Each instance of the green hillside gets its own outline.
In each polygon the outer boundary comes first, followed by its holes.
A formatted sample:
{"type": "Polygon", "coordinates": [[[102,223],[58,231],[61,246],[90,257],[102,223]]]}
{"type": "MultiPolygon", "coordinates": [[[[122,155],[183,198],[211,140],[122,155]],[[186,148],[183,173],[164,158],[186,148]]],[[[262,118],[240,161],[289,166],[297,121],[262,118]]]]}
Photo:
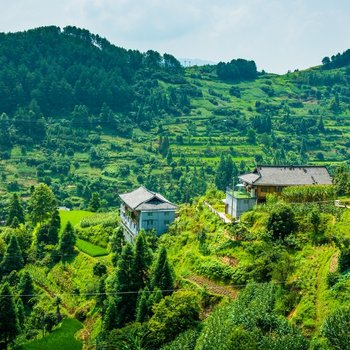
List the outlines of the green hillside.
{"type": "Polygon", "coordinates": [[[230,63],[208,66],[183,68],[173,56],[166,54],[162,56],[153,51],[142,53],[115,47],[105,39],[74,27],[45,27],[21,33],[0,35],[0,55],[2,64],[0,68],[0,167],[1,171],[0,188],[3,192],[16,191],[29,196],[31,186],[43,181],[51,186],[60,204],[85,210],[94,191],[99,193],[102,208],[118,205],[117,193],[125,192],[140,184],[163,193],[176,202],[185,202],[193,196],[204,193],[206,186],[214,182],[221,154],[229,155],[235,163],[235,174],[247,171],[256,163],[275,164],[337,164],[348,160],[349,110],[350,96],[348,58],[346,53],[334,57],[321,66],[280,76],[263,72],[257,72],[254,61],[234,60],[230,63]],[[203,183],[190,186],[199,177],[203,183]],[[18,52],[19,47],[27,48],[18,52]]]}
{"type": "Polygon", "coordinates": [[[348,167],[350,88],[350,51],[323,59],[321,66],[282,75],[256,71],[255,62],[239,59],[201,67],[182,67],[175,57],[150,50],[144,53],[116,47],[103,38],[76,27],[44,27],[20,33],[0,35],[0,349],[33,349],[226,350],[230,349],[263,350],[314,350],[349,349],[350,291],[350,248],[349,223],[350,171],[348,167]],[[334,176],[333,186],[295,187],[283,190],[281,196],[268,195],[266,202],[245,213],[238,222],[224,224],[208,207],[224,212],[224,190],[239,174],[250,170],[256,163],[275,164],[325,164],[334,176]],[[142,184],[179,204],[177,218],[166,233],[159,237],[153,232],[140,232],[134,243],[126,241],[119,222],[118,195],[142,184]]]}

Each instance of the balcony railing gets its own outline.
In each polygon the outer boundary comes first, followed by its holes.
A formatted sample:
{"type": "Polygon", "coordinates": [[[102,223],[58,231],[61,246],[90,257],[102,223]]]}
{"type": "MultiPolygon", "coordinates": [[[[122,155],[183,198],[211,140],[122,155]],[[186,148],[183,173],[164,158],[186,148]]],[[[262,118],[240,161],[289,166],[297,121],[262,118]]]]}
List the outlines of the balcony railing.
{"type": "Polygon", "coordinates": [[[125,212],[121,207],[120,212],[120,219],[123,226],[134,236],[136,236],[139,230],[139,225],[132,220],[128,215],[127,216],[125,212]]]}

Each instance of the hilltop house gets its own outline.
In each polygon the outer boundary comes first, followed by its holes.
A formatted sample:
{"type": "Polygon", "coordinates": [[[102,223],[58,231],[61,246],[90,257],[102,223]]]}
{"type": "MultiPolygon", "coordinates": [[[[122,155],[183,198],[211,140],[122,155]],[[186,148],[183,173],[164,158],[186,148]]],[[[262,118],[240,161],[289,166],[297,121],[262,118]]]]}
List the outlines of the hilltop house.
{"type": "Polygon", "coordinates": [[[121,200],[120,215],[121,223],[127,238],[132,239],[136,236],[141,229],[150,230],[154,229],[158,235],[164,233],[169,225],[175,220],[175,212],[178,207],[158,193],[149,190],[142,186],[131,192],[120,195],[121,200]]]}
{"type": "Polygon", "coordinates": [[[248,210],[258,203],[265,202],[267,194],[281,194],[283,188],[290,186],[305,185],[332,185],[332,179],[326,167],[320,166],[257,166],[252,173],[243,174],[239,176],[240,183],[238,186],[239,188],[234,190],[230,188],[227,189],[225,202],[226,206],[226,213],[237,218],[244,212],[248,210]]]}
{"type": "Polygon", "coordinates": [[[267,193],[275,193],[280,194],[284,187],[300,185],[332,185],[332,179],[326,167],[322,166],[257,166],[253,172],[239,176],[239,180],[246,186],[247,192],[253,193],[256,197],[258,202],[265,202],[267,193]]]}

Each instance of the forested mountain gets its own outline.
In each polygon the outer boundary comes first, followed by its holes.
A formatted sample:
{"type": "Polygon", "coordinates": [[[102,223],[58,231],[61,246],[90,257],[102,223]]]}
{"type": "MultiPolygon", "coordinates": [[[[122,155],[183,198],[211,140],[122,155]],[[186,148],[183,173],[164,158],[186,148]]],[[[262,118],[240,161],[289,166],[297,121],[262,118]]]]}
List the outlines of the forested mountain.
{"type": "Polygon", "coordinates": [[[350,72],[349,51],[324,58],[321,66],[280,75],[257,71],[255,62],[237,58],[214,65],[183,67],[175,57],[150,50],[144,53],[117,47],[99,36],[75,27],[43,27],[19,33],[0,33],[0,348],[41,349],[128,349],[133,350],[322,349],[349,349],[350,290],[349,199],[350,194],[349,147],[350,72]],[[218,211],[224,211],[223,191],[239,174],[250,170],[256,164],[325,164],[334,176],[334,187],[298,187],[283,191],[280,197],[268,196],[266,203],[244,214],[239,223],[224,224],[208,209],[208,203],[218,211]],[[126,192],[141,184],[164,195],[179,205],[178,217],[165,234],[158,238],[153,232],[141,232],[134,243],[125,241],[118,217],[118,193],[126,192]]]}
{"type": "MultiPolygon", "coordinates": [[[[99,192],[104,209],[117,205],[116,194],[141,184],[165,194],[173,201],[182,202],[204,192],[208,185],[215,182],[220,157],[229,157],[233,162],[233,175],[249,170],[255,162],[270,164],[331,163],[348,160],[348,115],[350,99],[349,72],[347,65],[347,52],[323,59],[323,66],[305,71],[289,73],[283,76],[257,72],[255,62],[239,59],[201,67],[182,67],[175,57],[150,50],[145,53],[118,48],[99,36],[75,27],[43,27],[19,33],[0,34],[0,165],[2,173],[0,185],[3,190],[18,191],[29,195],[30,186],[40,182],[49,183],[62,206],[86,208],[93,192],[99,192]]],[[[227,184],[223,183],[218,188],[224,188],[227,184]]]]}

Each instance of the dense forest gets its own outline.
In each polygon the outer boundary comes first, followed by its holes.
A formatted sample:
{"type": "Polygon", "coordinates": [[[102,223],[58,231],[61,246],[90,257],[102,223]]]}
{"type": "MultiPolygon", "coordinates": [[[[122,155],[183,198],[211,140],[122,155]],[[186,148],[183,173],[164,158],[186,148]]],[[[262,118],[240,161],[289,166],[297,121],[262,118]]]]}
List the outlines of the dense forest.
{"type": "Polygon", "coordinates": [[[255,62],[240,58],[214,65],[183,67],[175,57],[150,50],[144,53],[117,47],[99,36],[75,27],[58,28],[52,26],[16,33],[0,33],[0,349],[48,349],[46,348],[143,350],[310,349],[349,349],[350,290],[349,277],[350,266],[349,205],[350,190],[349,149],[350,70],[349,51],[323,59],[320,66],[281,75],[257,71],[255,62]],[[325,165],[333,176],[333,185],[328,188],[316,187],[319,194],[316,200],[309,188],[285,189],[280,197],[268,196],[267,202],[244,214],[238,223],[225,224],[208,209],[206,202],[222,213],[224,191],[239,175],[252,169],[256,164],[325,165]],[[141,185],[161,193],[179,205],[178,217],[161,238],[151,232],[141,232],[133,243],[125,240],[118,217],[119,195],[141,185]]]}

